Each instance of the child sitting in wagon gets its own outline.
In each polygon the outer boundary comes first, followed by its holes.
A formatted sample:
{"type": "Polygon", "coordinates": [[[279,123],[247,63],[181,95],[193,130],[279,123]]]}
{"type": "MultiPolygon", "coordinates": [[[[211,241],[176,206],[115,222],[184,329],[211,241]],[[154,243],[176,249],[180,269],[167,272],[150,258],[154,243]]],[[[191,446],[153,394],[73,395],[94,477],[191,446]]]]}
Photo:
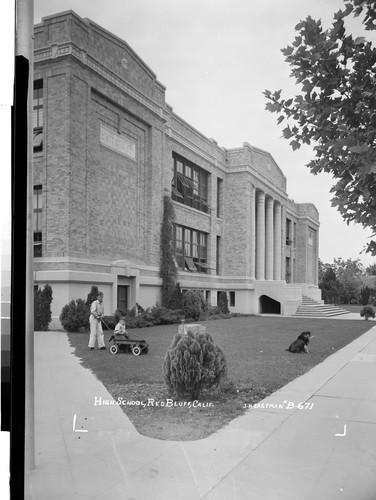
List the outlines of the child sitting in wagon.
{"type": "Polygon", "coordinates": [[[119,321],[115,327],[114,333],[116,339],[127,339],[130,337],[126,328],[125,317],[120,317],[119,321]]]}

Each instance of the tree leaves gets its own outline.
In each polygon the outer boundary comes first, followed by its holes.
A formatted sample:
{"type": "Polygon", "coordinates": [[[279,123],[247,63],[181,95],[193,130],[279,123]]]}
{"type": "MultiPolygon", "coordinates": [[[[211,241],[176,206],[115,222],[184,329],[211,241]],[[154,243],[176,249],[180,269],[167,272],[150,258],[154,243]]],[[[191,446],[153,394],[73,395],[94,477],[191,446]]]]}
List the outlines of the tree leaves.
{"type": "MultiPolygon", "coordinates": [[[[281,90],[274,92],[267,90],[263,93],[267,99],[266,109],[278,115],[278,125],[286,119],[282,134],[294,151],[304,144],[314,144],[313,149],[315,156],[307,165],[313,174],[329,171],[338,181],[331,190],[334,195],[332,203],[339,211],[346,222],[354,221],[376,230],[376,51],[371,42],[360,36],[354,38],[346,33],[344,20],[350,15],[363,15],[366,29],[376,29],[375,0],[347,0],[343,9],[335,13],[332,27],[324,32],[320,22],[308,17],[296,26],[297,35],[293,43],[281,51],[292,70],[291,75],[301,87],[301,91],[293,98],[283,100],[281,90]]],[[[366,249],[376,256],[376,245],[372,240],[366,249]]]]}

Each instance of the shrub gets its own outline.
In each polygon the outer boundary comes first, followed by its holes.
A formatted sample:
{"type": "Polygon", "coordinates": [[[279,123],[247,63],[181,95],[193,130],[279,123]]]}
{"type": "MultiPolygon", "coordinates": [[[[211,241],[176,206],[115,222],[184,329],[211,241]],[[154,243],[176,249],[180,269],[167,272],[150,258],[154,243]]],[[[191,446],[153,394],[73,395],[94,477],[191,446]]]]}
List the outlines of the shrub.
{"type": "Polygon", "coordinates": [[[200,317],[201,313],[201,299],[199,295],[193,291],[187,291],[183,297],[183,313],[186,319],[191,319],[196,322],[200,317]]]}
{"type": "Polygon", "coordinates": [[[176,283],[175,288],[171,296],[170,304],[170,308],[173,309],[182,309],[183,307],[183,294],[181,289],[180,282],[176,283]]]}
{"type": "Polygon", "coordinates": [[[222,313],[227,314],[229,313],[228,300],[227,293],[225,292],[220,292],[218,299],[218,307],[221,311],[222,313]]]}
{"type": "Polygon", "coordinates": [[[74,300],[72,299],[69,304],[65,305],[62,310],[59,318],[62,325],[65,330],[69,332],[73,332],[78,331],[81,329],[89,330],[89,321],[90,309],[86,302],[82,299],[78,299],[74,300]]]}
{"type": "Polygon", "coordinates": [[[116,325],[117,324],[119,320],[116,315],[111,315],[107,316],[103,316],[103,320],[102,325],[103,330],[114,330],[116,325]]]}
{"type": "Polygon", "coordinates": [[[39,331],[47,331],[52,318],[51,308],[52,298],[52,289],[50,285],[46,284],[43,289],[44,290],[38,289],[34,294],[34,330],[39,331]]]}
{"type": "Polygon", "coordinates": [[[221,380],[227,376],[227,363],[223,350],[213,342],[211,335],[208,332],[196,334],[189,332],[186,334],[176,334],[166,354],[163,365],[164,378],[167,386],[170,392],[182,396],[188,394],[193,400],[198,399],[203,388],[217,387],[221,380]]]}
{"type": "Polygon", "coordinates": [[[370,318],[375,318],[375,313],[372,307],[368,305],[367,305],[363,307],[362,308],[360,312],[360,316],[365,318],[365,320],[368,320],[370,318]]]}
{"type": "Polygon", "coordinates": [[[99,291],[97,286],[93,285],[91,288],[91,290],[87,296],[86,303],[90,309],[92,302],[96,300],[98,296],[99,291]]]}
{"type": "Polygon", "coordinates": [[[366,305],[369,304],[370,296],[371,298],[372,291],[367,285],[360,290],[360,301],[362,305],[366,305]]]}

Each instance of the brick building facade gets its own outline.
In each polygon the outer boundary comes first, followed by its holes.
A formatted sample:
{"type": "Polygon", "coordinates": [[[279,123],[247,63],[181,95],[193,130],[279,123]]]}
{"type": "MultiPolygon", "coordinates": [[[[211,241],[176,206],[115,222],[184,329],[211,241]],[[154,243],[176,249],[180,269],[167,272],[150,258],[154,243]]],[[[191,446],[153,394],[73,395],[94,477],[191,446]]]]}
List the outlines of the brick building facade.
{"type": "Polygon", "coordinates": [[[179,279],[182,288],[202,290],[209,302],[216,305],[218,292],[228,292],[231,311],[248,313],[271,312],[294,314],[304,294],[320,300],[320,292],[317,287],[319,216],[314,204],[295,204],[286,194],[286,178],[270,154],[246,143],[235,149],[226,149],[204,136],[178,116],[165,101],[165,88],[140,58],[126,43],[94,23],[70,11],[44,18],[35,28],[34,103],[34,221],[35,285],[51,284],[53,291],[53,327],[59,326],[58,317],[63,306],[73,298],[85,298],[93,284],[105,293],[105,311],[109,314],[118,309],[131,309],[137,302],[144,307],[153,306],[160,299],[160,237],[164,194],[171,196],[176,216],[174,233],[179,279]]]}

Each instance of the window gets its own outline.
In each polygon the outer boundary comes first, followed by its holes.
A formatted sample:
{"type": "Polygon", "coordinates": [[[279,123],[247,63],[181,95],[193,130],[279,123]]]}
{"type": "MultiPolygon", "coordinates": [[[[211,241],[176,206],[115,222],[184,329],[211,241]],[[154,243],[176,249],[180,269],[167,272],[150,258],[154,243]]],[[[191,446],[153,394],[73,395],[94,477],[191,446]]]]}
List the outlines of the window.
{"type": "Polygon", "coordinates": [[[315,230],[308,228],[308,245],[312,246],[314,245],[315,237],[315,230]]]}
{"type": "Polygon", "coordinates": [[[235,291],[230,291],[229,294],[229,306],[231,307],[235,307],[235,291]]]}
{"type": "Polygon", "coordinates": [[[39,79],[34,81],[33,98],[33,132],[34,130],[33,139],[33,148],[34,152],[42,151],[43,147],[43,80],[39,79]]]}
{"type": "Polygon", "coordinates": [[[178,225],[174,225],[174,239],[176,258],[176,262],[181,269],[196,272],[202,272],[206,273],[210,267],[207,263],[207,234],[190,228],[178,225]]]}
{"type": "Polygon", "coordinates": [[[220,218],[222,217],[222,206],[223,188],[223,183],[222,179],[218,178],[217,179],[217,217],[220,218]]]}
{"type": "Polygon", "coordinates": [[[34,243],[34,257],[42,257],[42,186],[38,185],[34,186],[33,199],[33,221],[34,243]]]}
{"type": "Polygon", "coordinates": [[[216,238],[216,272],[218,276],[220,274],[221,266],[221,250],[222,252],[221,238],[222,237],[218,236],[216,238]]]}
{"type": "Polygon", "coordinates": [[[208,173],[196,165],[173,153],[174,175],[172,185],[172,199],[206,213],[208,212],[208,173]]]}
{"type": "Polygon", "coordinates": [[[286,257],[286,264],[285,279],[287,283],[290,283],[291,281],[291,259],[288,257],[286,257]]]}
{"type": "Polygon", "coordinates": [[[286,245],[290,246],[292,243],[292,222],[290,219],[286,219],[286,245]]]}

